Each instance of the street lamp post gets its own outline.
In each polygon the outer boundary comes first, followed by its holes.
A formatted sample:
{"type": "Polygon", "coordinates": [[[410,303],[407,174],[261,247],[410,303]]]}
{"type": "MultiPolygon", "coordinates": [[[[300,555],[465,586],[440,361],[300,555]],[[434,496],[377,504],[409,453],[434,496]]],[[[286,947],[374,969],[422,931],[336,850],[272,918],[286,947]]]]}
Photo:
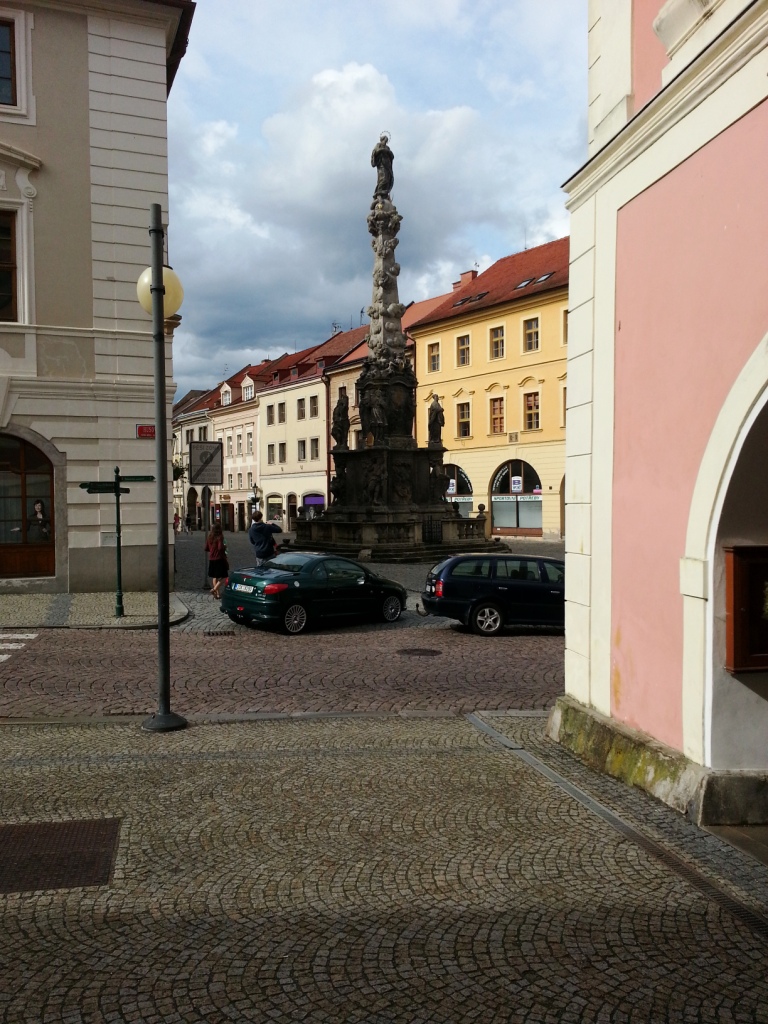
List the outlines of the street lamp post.
{"type": "Polygon", "coordinates": [[[152,315],[152,324],[154,359],[154,392],[157,494],[156,499],[157,531],[158,655],[158,711],[142,723],[142,728],[149,731],[169,731],[185,728],[187,721],[170,710],[170,641],[167,449],[165,335],[164,329],[165,317],[175,314],[184,298],[180,280],[171,269],[163,266],[164,234],[160,205],[155,203],[150,208],[151,267],[142,273],[137,286],[137,294],[142,307],[152,315]]]}

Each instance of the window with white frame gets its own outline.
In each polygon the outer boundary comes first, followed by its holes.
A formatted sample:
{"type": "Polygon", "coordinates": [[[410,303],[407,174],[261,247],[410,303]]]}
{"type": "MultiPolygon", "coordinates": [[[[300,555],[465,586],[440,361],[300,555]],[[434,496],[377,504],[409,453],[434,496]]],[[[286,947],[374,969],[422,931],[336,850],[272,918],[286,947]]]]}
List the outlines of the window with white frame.
{"type": "Polygon", "coordinates": [[[429,372],[436,372],[440,370],[440,346],[439,342],[427,344],[427,364],[429,372]]]}
{"type": "Polygon", "coordinates": [[[529,392],[524,394],[524,430],[535,430],[540,428],[540,410],[539,391],[534,392],[529,392]]]}
{"type": "Polygon", "coordinates": [[[227,406],[231,404],[232,395],[230,390],[223,390],[221,393],[221,402],[222,406],[227,406]]]}
{"type": "Polygon", "coordinates": [[[232,489],[233,485],[233,474],[229,473],[227,476],[227,485],[229,489],[232,489]]]}
{"type": "Polygon", "coordinates": [[[539,317],[534,317],[523,320],[523,350],[526,352],[537,351],[539,348],[539,317]]]}
{"type": "Polygon", "coordinates": [[[248,472],[247,475],[247,486],[250,490],[253,486],[253,472],[248,472]]]}
{"type": "Polygon", "coordinates": [[[285,464],[286,460],[287,447],[285,442],[281,442],[278,446],[278,461],[285,464]]]}
{"type": "Polygon", "coordinates": [[[0,11],[0,121],[36,123],[35,99],[32,93],[31,38],[33,23],[33,15],[3,7],[0,11]]]}
{"type": "Polygon", "coordinates": [[[238,489],[242,489],[243,485],[243,477],[242,473],[238,473],[237,476],[237,485],[238,489]]]}
{"type": "Polygon", "coordinates": [[[565,308],[562,315],[562,344],[567,346],[568,342],[569,311],[565,308]]]}
{"type": "Polygon", "coordinates": [[[504,357],[505,352],[504,331],[503,326],[490,329],[490,357],[493,359],[499,359],[504,357]]]}
{"type": "Polygon", "coordinates": [[[490,407],[491,429],[491,434],[503,434],[505,431],[504,403],[504,397],[491,398],[490,407]]]}
{"type": "Polygon", "coordinates": [[[237,455],[242,455],[242,435],[238,434],[236,437],[236,451],[237,455]]]}
{"type": "Polygon", "coordinates": [[[306,461],[306,439],[298,440],[297,450],[298,460],[301,461],[306,461]]]}
{"type": "Polygon", "coordinates": [[[471,436],[471,411],[469,402],[457,403],[456,409],[457,419],[457,428],[456,433],[459,438],[471,436]]]}
{"type": "Polygon", "coordinates": [[[456,366],[463,366],[469,365],[470,361],[470,339],[469,335],[463,335],[456,338],[456,366]]]}
{"type": "Polygon", "coordinates": [[[202,441],[206,441],[208,437],[208,426],[200,426],[198,429],[198,440],[202,441]]]}
{"type": "Polygon", "coordinates": [[[270,443],[267,447],[267,462],[271,465],[275,464],[275,445],[270,443]]]}
{"type": "Polygon", "coordinates": [[[275,421],[275,414],[274,405],[268,405],[266,411],[267,425],[273,425],[275,421]]]}
{"type": "Polygon", "coordinates": [[[232,448],[232,437],[230,434],[226,439],[226,453],[228,457],[231,457],[233,453],[232,448]]]}
{"type": "Polygon", "coordinates": [[[318,395],[312,395],[309,399],[309,414],[311,418],[318,416],[318,395]]]}
{"type": "Polygon", "coordinates": [[[282,403],[278,403],[278,423],[286,423],[286,407],[285,402],[280,402],[282,403]]]}
{"type": "Polygon", "coordinates": [[[297,401],[297,419],[302,420],[306,417],[306,403],[305,398],[298,398],[297,401]]]}
{"type": "Polygon", "coordinates": [[[243,401],[249,401],[253,399],[254,395],[254,384],[245,384],[243,387],[243,401]]]}
{"type": "Polygon", "coordinates": [[[253,454],[253,433],[249,431],[246,435],[246,454],[253,454]]]}
{"type": "Polygon", "coordinates": [[[187,446],[194,440],[194,429],[189,429],[185,431],[185,439],[187,446]]]}
{"type": "Polygon", "coordinates": [[[319,460],[319,438],[310,438],[310,456],[311,460],[319,460]]]}

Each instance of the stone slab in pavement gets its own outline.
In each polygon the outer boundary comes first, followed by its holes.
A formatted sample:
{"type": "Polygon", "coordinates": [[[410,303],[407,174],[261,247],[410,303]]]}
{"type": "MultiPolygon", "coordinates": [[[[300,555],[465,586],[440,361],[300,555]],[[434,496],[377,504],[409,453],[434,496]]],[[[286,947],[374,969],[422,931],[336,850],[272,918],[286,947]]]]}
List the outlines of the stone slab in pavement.
{"type": "MultiPolygon", "coordinates": [[[[0,895],[0,1020],[4,1024],[158,1022],[216,1024],[233,1021],[380,1024],[550,1022],[735,1022],[768,1022],[767,941],[657,857],[653,857],[462,718],[436,720],[341,718],[197,726],[179,734],[147,735],[128,725],[5,727],[0,731],[0,820],[5,821],[118,818],[121,832],[110,884],[83,888],[0,895]]],[[[541,722],[530,718],[504,720],[506,732],[548,758],[541,722]]],[[[656,829],[677,816],[640,795],[656,829]]],[[[670,849],[679,838],[667,828],[670,849]]]]}

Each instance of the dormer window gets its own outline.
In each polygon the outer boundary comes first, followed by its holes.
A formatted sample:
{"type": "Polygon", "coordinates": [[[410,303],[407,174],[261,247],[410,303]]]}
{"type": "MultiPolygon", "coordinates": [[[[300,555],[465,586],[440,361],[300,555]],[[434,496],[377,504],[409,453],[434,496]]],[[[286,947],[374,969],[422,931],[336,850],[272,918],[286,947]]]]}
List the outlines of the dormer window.
{"type": "Polygon", "coordinates": [[[243,397],[243,401],[249,401],[253,399],[254,395],[254,384],[244,384],[242,393],[243,397]]]}
{"type": "Polygon", "coordinates": [[[294,378],[298,377],[298,367],[292,367],[291,370],[291,377],[294,378]]]}
{"type": "Polygon", "coordinates": [[[220,394],[222,395],[221,402],[222,406],[227,406],[231,403],[232,395],[230,390],[225,390],[220,394]]]}

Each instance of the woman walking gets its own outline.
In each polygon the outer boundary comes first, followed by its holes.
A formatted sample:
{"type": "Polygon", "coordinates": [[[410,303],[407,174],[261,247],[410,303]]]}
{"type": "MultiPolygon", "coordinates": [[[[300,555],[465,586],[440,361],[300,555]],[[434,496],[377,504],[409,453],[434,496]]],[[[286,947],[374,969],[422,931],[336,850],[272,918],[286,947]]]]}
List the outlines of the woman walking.
{"type": "Polygon", "coordinates": [[[213,579],[211,592],[214,599],[219,599],[221,586],[227,577],[229,569],[221,524],[215,523],[212,527],[206,539],[205,546],[209,558],[208,575],[213,579]]]}

